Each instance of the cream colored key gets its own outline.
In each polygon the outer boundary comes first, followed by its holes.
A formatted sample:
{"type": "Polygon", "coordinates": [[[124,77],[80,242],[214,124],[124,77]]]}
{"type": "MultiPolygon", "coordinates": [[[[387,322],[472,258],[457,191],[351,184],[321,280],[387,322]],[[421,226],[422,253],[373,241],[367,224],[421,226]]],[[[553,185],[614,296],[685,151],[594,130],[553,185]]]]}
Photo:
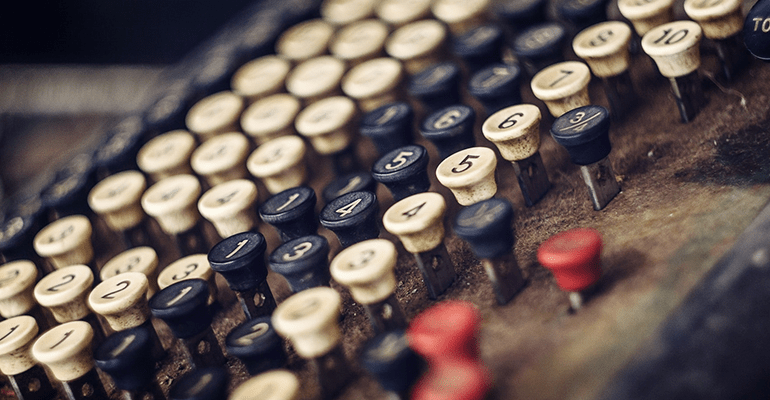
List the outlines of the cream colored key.
{"type": "Polygon", "coordinates": [[[685,0],[684,5],[684,9],[688,16],[700,24],[704,35],[708,38],[714,40],[725,39],[737,34],[743,28],[744,20],[741,7],[743,2],[739,0],[685,0]]]}
{"type": "Polygon", "coordinates": [[[217,300],[217,288],[214,271],[211,268],[207,258],[207,254],[194,254],[183,258],[172,263],[162,270],[158,277],[158,285],[161,290],[179,281],[190,279],[202,279],[208,282],[210,294],[208,301],[209,306],[217,300]]]}
{"type": "Polygon", "coordinates": [[[347,148],[351,143],[353,138],[353,123],[357,114],[356,105],[349,97],[335,96],[317,102],[305,108],[296,118],[295,127],[298,133],[309,139],[312,146],[320,155],[327,155],[335,153],[347,148]]]}
{"type": "Polygon", "coordinates": [[[284,84],[286,77],[291,69],[291,63],[284,59],[274,55],[268,55],[256,59],[245,64],[236,71],[231,81],[231,86],[234,93],[246,99],[248,103],[252,103],[258,100],[284,90],[284,84]]]}
{"type": "Polygon", "coordinates": [[[202,99],[192,106],[188,112],[185,121],[187,128],[198,136],[201,142],[205,141],[214,136],[222,133],[240,130],[239,123],[240,116],[246,104],[243,98],[233,92],[227,91],[223,91],[208,96],[202,99]]]}
{"type": "Polygon", "coordinates": [[[591,78],[590,69],[584,63],[573,61],[568,61],[552,65],[538,72],[531,81],[531,87],[535,96],[544,102],[553,116],[558,117],[572,109],[591,104],[587,88],[591,78]]]}
{"type": "Polygon", "coordinates": [[[160,135],[147,142],[139,151],[137,155],[137,164],[140,169],[151,177],[156,182],[167,177],[182,174],[191,174],[190,158],[197,145],[195,138],[192,134],[184,130],[175,130],[160,135]]]}
{"type": "Polygon", "coordinates": [[[93,328],[85,321],[72,321],[57,326],[43,333],[35,342],[32,347],[32,355],[40,362],[46,365],[56,379],[63,382],[72,381],[81,377],[93,369],[94,365],[92,354],[92,344],[94,337],[93,328]]]}
{"type": "Polygon", "coordinates": [[[493,150],[486,147],[473,147],[456,152],[442,161],[437,168],[436,176],[440,183],[451,190],[459,204],[465,206],[471,205],[494,196],[497,190],[495,175],[497,160],[493,150]]]}
{"type": "Polygon", "coordinates": [[[241,117],[241,125],[245,133],[252,137],[258,145],[279,137],[290,135],[295,133],[294,124],[295,118],[300,111],[301,107],[301,102],[293,96],[288,94],[280,93],[263,98],[254,103],[245,110],[241,117]]]}
{"type": "Polygon", "coordinates": [[[437,19],[447,24],[451,32],[455,35],[460,35],[472,29],[485,23],[487,19],[487,10],[490,0],[435,0],[432,5],[432,12],[437,19]]]}
{"type": "Polygon", "coordinates": [[[412,22],[430,17],[432,0],[384,0],[379,2],[376,9],[377,16],[382,20],[394,27],[399,27],[412,22]]]}
{"type": "Polygon", "coordinates": [[[401,83],[404,77],[403,68],[401,62],[393,58],[377,58],[360,64],[349,71],[342,80],[342,90],[348,96],[356,100],[362,112],[368,112],[386,104],[396,101],[402,97],[401,83]]]}
{"type": "Polygon", "coordinates": [[[381,56],[383,53],[384,45],[389,33],[387,25],[379,20],[373,19],[367,19],[355,22],[339,30],[330,44],[329,49],[331,54],[344,61],[350,66],[354,66],[359,64],[364,61],[381,56]]]}
{"type": "Polygon", "coordinates": [[[3,264],[0,268],[0,315],[5,318],[10,318],[27,313],[34,308],[37,303],[33,296],[33,292],[38,274],[35,264],[27,260],[19,260],[3,264]]]}
{"type": "Polygon", "coordinates": [[[394,270],[396,263],[397,252],[393,243],[385,239],[372,239],[357,243],[345,249],[334,257],[330,265],[330,271],[333,279],[349,289],[354,300],[362,304],[370,304],[383,301],[395,291],[396,281],[394,270]]]}
{"type": "Polygon", "coordinates": [[[433,192],[423,192],[405,198],[392,205],[383,215],[383,226],[389,232],[397,236],[406,250],[413,254],[431,299],[435,299],[445,291],[452,283],[455,277],[455,268],[444,244],[445,231],[443,221],[446,208],[446,202],[440,194],[433,192]]]}
{"type": "Polygon", "coordinates": [[[115,332],[121,331],[142,325],[151,317],[146,295],[149,288],[147,276],[140,272],[126,272],[103,281],[92,290],[88,298],[88,302],[92,310],[103,317],[115,332]]]}
{"type": "Polygon", "coordinates": [[[302,139],[295,135],[288,135],[268,141],[256,149],[249,157],[247,161],[247,167],[250,173],[261,180],[271,194],[278,193],[286,189],[302,185],[307,179],[307,171],[305,160],[306,146],[302,139]]]}
{"type": "Polygon", "coordinates": [[[38,325],[33,317],[26,315],[21,315],[0,322],[0,371],[7,376],[12,376],[20,374],[32,368],[37,362],[32,355],[31,350],[35,338],[39,331],[38,325]]]}
{"type": "Polygon", "coordinates": [[[447,33],[443,24],[438,21],[428,19],[407,24],[393,32],[386,43],[386,51],[390,56],[402,61],[406,70],[410,74],[415,74],[442,60],[447,33]]]}
{"type": "Polygon", "coordinates": [[[278,333],[289,339],[297,352],[301,357],[311,359],[319,357],[329,352],[340,343],[342,336],[338,321],[340,315],[341,301],[340,295],[333,289],[326,287],[318,287],[299,292],[284,300],[275,310],[272,317],[273,326],[278,333]]]}
{"type": "Polygon", "coordinates": [[[488,117],[482,126],[482,133],[489,141],[496,145],[503,158],[509,161],[517,161],[525,159],[537,153],[540,145],[539,125],[541,120],[541,114],[538,107],[530,104],[520,104],[503,109],[488,117]]]}
{"type": "Polygon", "coordinates": [[[145,217],[145,213],[141,206],[141,197],[146,189],[146,181],[144,176],[141,172],[131,170],[122,172],[112,175],[97,183],[89,193],[88,200],[90,208],[104,220],[110,229],[116,232],[121,232],[138,226],[145,217]]]}
{"type": "Polygon", "coordinates": [[[86,299],[92,288],[94,277],[90,268],[84,265],[72,265],[52,272],[41,279],[34,288],[34,297],[40,305],[49,309],[57,322],[62,323],[82,319],[92,312],[88,307],[86,299]]]}
{"type": "Polygon", "coordinates": [[[226,238],[238,233],[252,230],[257,224],[257,217],[254,205],[258,194],[256,185],[251,181],[244,179],[237,179],[221,183],[213,187],[202,195],[198,203],[198,208],[202,216],[212,222],[221,237],[226,238]]]}
{"type": "Polygon", "coordinates": [[[277,55],[294,62],[300,62],[326,53],[328,44],[334,33],[334,27],[329,23],[320,19],[313,19],[293,26],[285,31],[279,38],[276,44],[276,51],[277,55]]]}
{"type": "Polygon", "coordinates": [[[246,168],[246,159],[250,151],[249,141],[240,131],[221,134],[212,138],[199,146],[193,153],[190,162],[195,173],[204,177],[209,185],[213,186],[230,180],[243,178],[248,176],[246,168]]]}
{"type": "Polygon", "coordinates": [[[700,56],[699,47],[702,31],[697,23],[690,21],[677,21],[659,26],[649,31],[642,39],[642,49],[654,60],[663,76],[673,78],[684,76],[698,69],[700,65],[700,56]]]}
{"type": "Polygon", "coordinates": [[[674,0],[618,0],[618,7],[622,15],[630,21],[633,25],[635,30],[640,37],[643,36],[653,28],[660,25],[670,22],[673,18],[673,8],[674,0]]]}
{"type": "Polygon", "coordinates": [[[320,12],[323,19],[334,25],[341,26],[349,24],[372,16],[378,0],[324,0],[321,6],[320,12]]]}
{"type": "Polygon", "coordinates": [[[82,215],[73,215],[58,220],[51,223],[38,232],[33,241],[33,245],[39,256],[47,258],[56,269],[75,264],[90,264],[94,255],[91,239],[92,227],[88,218],[82,215]]]}
{"type": "Polygon", "coordinates": [[[340,91],[340,82],[345,72],[345,63],[337,58],[330,56],[319,56],[305,61],[295,67],[287,78],[286,83],[287,91],[291,94],[302,100],[306,104],[310,104],[326,97],[337,95],[340,91]]]}
{"type": "Polygon", "coordinates": [[[164,232],[171,235],[188,231],[195,226],[200,217],[197,207],[197,201],[201,191],[200,183],[196,177],[184,174],[166,178],[151,186],[144,194],[142,198],[142,206],[146,213],[157,220],[164,232]]]}
{"type": "Polygon", "coordinates": [[[153,248],[146,246],[142,246],[127,250],[117,255],[108,261],[100,270],[100,277],[103,281],[124,273],[131,272],[139,272],[144,274],[148,280],[148,284],[147,299],[151,298],[158,289],[157,283],[158,271],[158,257],[156,252],[153,248]]]}
{"type": "Polygon", "coordinates": [[[630,54],[628,48],[631,38],[631,28],[626,24],[619,21],[608,21],[591,26],[579,33],[573,40],[573,49],[576,55],[586,61],[594,75],[600,78],[616,76],[628,70],[630,62],[630,54]]]}
{"type": "Polygon", "coordinates": [[[300,382],[296,375],[288,370],[280,369],[264,372],[249,379],[239,385],[228,398],[230,400],[250,400],[254,399],[269,400],[298,400],[299,396],[300,382]]]}

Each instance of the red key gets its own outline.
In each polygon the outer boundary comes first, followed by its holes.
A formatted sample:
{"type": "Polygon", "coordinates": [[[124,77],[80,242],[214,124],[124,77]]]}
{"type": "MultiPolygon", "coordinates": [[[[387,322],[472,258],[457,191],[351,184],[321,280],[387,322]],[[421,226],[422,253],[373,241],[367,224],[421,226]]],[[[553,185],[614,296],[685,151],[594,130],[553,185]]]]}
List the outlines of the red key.
{"type": "Polygon", "coordinates": [[[445,301],[426,309],[413,320],[407,331],[409,345],[419,354],[426,358],[430,364],[455,360],[463,360],[476,363],[479,355],[478,336],[481,319],[478,309],[472,304],[464,301],[445,301]]]}

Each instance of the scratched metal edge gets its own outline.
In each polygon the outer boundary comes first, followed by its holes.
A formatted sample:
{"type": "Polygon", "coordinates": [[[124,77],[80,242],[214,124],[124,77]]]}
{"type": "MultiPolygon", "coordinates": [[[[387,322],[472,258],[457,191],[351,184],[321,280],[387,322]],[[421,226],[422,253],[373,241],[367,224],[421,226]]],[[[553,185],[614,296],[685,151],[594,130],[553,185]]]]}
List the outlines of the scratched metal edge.
{"type": "Polygon", "coordinates": [[[714,266],[684,300],[680,307],[668,317],[652,338],[637,351],[631,362],[622,368],[601,393],[599,399],[688,399],[767,398],[770,391],[770,332],[765,322],[770,313],[770,219],[770,203],[761,212],[738,238],[734,245],[714,266]]]}

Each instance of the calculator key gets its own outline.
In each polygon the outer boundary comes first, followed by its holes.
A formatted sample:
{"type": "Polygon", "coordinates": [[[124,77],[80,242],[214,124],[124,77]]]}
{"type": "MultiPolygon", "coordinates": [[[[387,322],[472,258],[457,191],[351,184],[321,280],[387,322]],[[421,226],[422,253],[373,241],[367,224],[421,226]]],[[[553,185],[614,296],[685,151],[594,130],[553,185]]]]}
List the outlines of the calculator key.
{"type": "Polygon", "coordinates": [[[345,63],[337,58],[330,56],[321,56],[308,59],[293,68],[286,80],[286,87],[288,92],[301,100],[307,105],[325,98],[340,94],[340,84],[346,69],[345,63]]]}
{"type": "Polygon", "coordinates": [[[376,13],[379,18],[393,27],[399,27],[415,21],[430,17],[431,11],[430,7],[433,0],[383,0],[378,3],[376,9],[376,13]]]}
{"type": "Polygon", "coordinates": [[[207,254],[196,254],[181,258],[171,263],[160,272],[158,276],[158,288],[163,289],[180,281],[192,279],[201,279],[207,282],[209,286],[209,292],[207,304],[212,305],[217,300],[217,289],[214,272],[211,268],[207,258],[207,254]]]}
{"type": "Polygon", "coordinates": [[[416,384],[412,392],[412,400],[481,400],[485,399],[492,388],[492,380],[490,372],[481,364],[462,361],[457,362],[453,361],[433,366],[420,379],[416,384]]]}
{"type": "Polygon", "coordinates": [[[34,241],[34,246],[37,253],[42,257],[47,258],[56,269],[75,264],[89,264],[93,262],[94,253],[91,240],[92,226],[88,218],[82,215],[72,215],[58,220],[48,225],[36,234],[34,241]]]}
{"type": "Polygon", "coordinates": [[[113,174],[128,170],[137,169],[136,162],[136,156],[138,151],[151,132],[151,128],[145,123],[140,115],[132,115],[120,121],[106,133],[104,141],[99,145],[94,155],[94,162],[97,172],[97,179],[103,179],[113,174]]]}
{"type": "Polygon", "coordinates": [[[532,26],[521,32],[515,39],[513,43],[513,52],[522,59],[524,67],[530,76],[533,76],[548,66],[558,63],[564,60],[563,55],[563,48],[567,38],[567,34],[563,26],[555,22],[547,22],[532,26]]]}
{"type": "Polygon", "coordinates": [[[396,149],[382,156],[372,167],[372,176],[379,182],[387,186],[396,202],[411,195],[428,191],[431,184],[427,172],[429,159],[427,150],[419,145],[408,145],[396,149]]]}
{"type": "Polygon", "coordinates": [[[195,369],[182,376],[169,390],[169,400],[220,400],[226,397],[228,381],[228,377],[223,365],[195,369]]]}
{"type": "Polygon", "coordinates": [[[656,63],[661,74],[669,79],[674,97],[683,123],[688,123],[696,116],[704,101],[701,87],[701,81],[696,71],[700,65],[700,43],[703,32],[697,23],[690,21],[677,21],[652,28],[642,39],[642,48],[656,63]]]}
{"type": "Polygon", "coordinates": [[[444,46],[447,36],[446,29],[443,24],[435,20],[426,19],[421,21],[413,22],[399,28],[391,34],[386,43],[386,52],[392,57],[402,61],[406,70],[409,74],[414,74],[441,60],[443,56],[444,46]]]}
{"type": "Polygon", "coordinates": [[[490,0],[435,0],[430,8],[437,19],[447,24],[452,34],[457,35],[463,34],[473,28],[486,22],[487,14],[487,10],[490,0]]]}
{"type": "Polygon", "coordinates": [[[88,297],[88,303],[91,309],[105,319],[113,331],[118,332],[145,324],[150,319],[150,311],[148,307],[146,294],[149,288],[149,283],[145,274],[138,272],[127,272],[108,279],[97,285],[90,293],[88,297]]]}
{"type": "Polygon", "coordinates": [[[544,0],[504,0],[496,3],[494,7],[494,13],[510,27],[516,31],[520,31],[527,28],[532,25],[544,22],[546,18],[546,7],[548,2],[544,0]]]}
{"type": "Polygon", "coordinates": [[[383,155],[397,148],[410,144],[412,140],[413,136],[414,112],[411,106],[405,102],[395,102],[386,104],[364,114],[361,119],[359,128],[361,135],[371,139],[379,154],[383,155]]]}
{"type": "Polygon", "coordinates": [[[331,201],[323,208],[319,216],[321,225],[330,230],[337,236],[343,248],[365,240],[377,238],[379,234],[379,227],[377,222],[379,207],[375,193],[360,191],[346,194],[331,201]]]}
{"type": "Polygon", "coordinates": [[[561,2],[558,6],[558,13],[562,19],[566,20],[571,26],[574,32],[578,32],[587,28],[593,25],[607,21],[607,12],[606,12],[608,0],[569,0],[561,2]]]}
{"type": "Polygon", "coordinates": [[[250,173],[261,180],[270,193],[276,193],[304,184],[307,180],[307,171],[305,160],[306,146],[302,139],[295,135],[288,135],[273,139],[259,146],[248,158],[246,164],[250,173]]]}
{"type": "Polygon", "coordinates": [[[262,220],[276,228],[281,239],[285,242],[299,237],[316,234],[318,227],[318,220],[315,215],[315,207],[317,198],[314,190],[307,186],[297,186],[273,195],[260,206],[259,213],[262,220]]]}
{"type": "Polygon", "coordinates": [[[329,244],[326,238],[316,235],[309,235],[296,238],[286,242],[277,248],[270,254],[269,261],[271,269],[284,277],[294,293],[315,287],[324,286],[329,286],[330,277],[328,261],[329,251],[329,244]]]}
{"type": "Polygon", "coordinates": [[[419,100],[424,107],[429,113],[434,111],[460,102],[460,81],[462,77],[461,71],[458,65],[453,62],[442,62],[430,66],[418,73],[410,77],[407,89],[410,96],[419,100]]]}
{"type": "Polygon", "coordinates": [[[250,146],[248,139],[239,132],[228,132],[214,137],[202,144],[192,153],[190,160],[191,167],[196,174],[204,178],[211,187],[231,180],[244,178],[248,176],[246,165],[246,159],[249,154],[250,146]]]}
{"type": "Polygon", "coordinates": [[[236,357],[244,363],[250,375],[254,376],[267,371],[286,367],[287,357],[283,347],[283,341],[272,326],[271,316],[263,316],[243,323],[234,328],[226,337],[225,342],[227,353],[236,357]]]}
{"type": "Polygon", "coordinates": [[[436,171],[436,176],[440,183],[451,190],[460,205],[467,206],[493,197],[497,191],[495,176],[497,161],[494,151],[486,147],[472,147],[455,153],[441,162],[436,171]]]}
{"type": "Polygon", "coordinates": [[[473,74],[468,83],[468,89],[471,94],[483,104],[488,116],[502,109],[522,102],[521,97],[520,85],[521,81],[521,69],[516,65],[512,65],[495,63],[481,69],[473,74]]]}
{"type": "Polygon", "coordinates": [[[342,90],[348,96],[356,100],[360,109],[364,112],[368,112],[389,103],[396,101],[402,96],[400,85],[404,76],[403,68],[401,62],[393,58],[385,57],[366,61],[352,68],[345,76],[342,81],[342,90]]]}
{"type": "Polygon", "coordinates": [[[197,145],[194,136],[187,131],[183,130],[175,130],[157,136],[146,143],[139,151],[137,155],[137,164],[142,171],[148,175],[156,182],[167,177],[182,174],[191,174],[192,170],[190,166],[190,158],[197,145]]]}
{"type": "Polygon", "coordinates": [[[673,0],[618,0],[618,6],[619,10],[622,15],[631,22],[637,34],[641,37],[654,28],[667,23],[673,20],[673,0]]]}
{"type": "Polygon", "coordinates": [[[236,179],[221,183],[213,187],[203,194],[198,202],[198,208],[202,216],[212,222],[221,238],[226,238],[238,233],[253,230],[258,223],[255,206],[258,193],[256,185],[251,181],[244,179],[236,179]]]}
{"type": "Polygon", "coordinates": [[[236,388],[230,396],[228,400],[246,400],[251,399],[254,393],[259,394],[261,398],[272,400],[299,400],[300,385],[300,381],[295,374],[287,370],[275,370],[262,373],[244,382],[236,388]]]}
{"type": "Polygon", "coordinates": [[[99,182],[89,193],[88,202],[93,211],[102,218],[110,229],[116,232],[123,232],[139,226],[145,218],[145,214],[141,206],[141,197],[146,188],[146,181],[143,174],[137,171],[124,171],[111,176],[99,182]]]}
{"type": "Polygon", "coordinates": [[[229,91],[222,91],[206,97],[196,103],[188,112],[185,122],[188,129],[198,135],[201,142],[205,141],[214,136],[222,133],[240,130],[238,122],[245,105],[243,98],[229,91]]]}
{"type": "Polygon", "coordinates": [[[365,343],[361,352],[359,359],[364,369],[372,375],[380,384],[385,391],[399,399],[408,399],[410,390],[423,371],[425,362],[409,347],[405,331],[401,329],[382,333],[377,335],[365,343]]]}
{"type": "Polygon", "coordinates": [[[298,133],[308,139],[316,152],[321,155],[332,157],[333,166],[336,173],[341,174],[356,170],[358,164],[353,147],[355,123],[358,113],[356,105],[350,98],[342,96],[336,96],[324,99],[310,105],[300,112],[295,121],[295,127],[298,133]]]}
{"type": "Polygon", "coordinates": [[[471,71],[477,71],[490,64],[501,62],[501,55],[504,38],[504,34],[503,30],[500,26],[493,24],[486,24],[474,28],[458,36],[455,36],[452,41],[452,52],[457,56],[461,58],[471,71]]]}
{"type": "Polygon", "coordinates": [[[276,43],[276,54],[292,62],[299,62],[322,55],[326,53],[328,44],[333,36],[334,30],[333,26],[329,23],[320,19],[314,19],[300,23],[289,28],[281,35],[276,43]]]}
{"type": "Polygon", "coordinates": [[[26,315],[5,319],[0,325],[0,370],[10,381],[17,399],[22,400],[43,400],[54,398],[56,394],[45,371],[32,356],[31,349],[39,330],[34,318],[26,315]]]}
{"type": "Polygon", "coordinates": [[[463,149],[475,146],[475,140],[473,134],[473,129],[476,116],[475,112],[471,107],[461,104],[457,104],[440,109],[432,113],[425,119],[421,125],[420,130],[421,135],[435,145],[442,160],[452,154],[463,149]]]}
{"type": "Polygon", "coordinates": [[[157,281],[159,269],[158,268],[158,256],[154,249],[148,246],[142,246],[127,250],[117,255],[108,261],[100,270],[100,277],[102,281],[127,272],[139,272],[144,274],[148,280],[148,288],[146,296],[147,299],[151,298],[158,289],[157,281]]]}
{"type": "Polygon", "coordinates": [[[90,269],[84,265],[72,265],[52,272],[42,278],[36,285],[34,289],[34,296],[38,303],[49,310],[57,322],[62,323],[82,319],[89,315],[92,311],[88,308],[87,299],[93,285],[94,277],[90,269]]]}
{"type": "Polygon", "coordinates": [[[155,361],[152,354],[153,346],[152,334],[147,326],[141,326],[114,333],[107,338],[94,352],[95,365],[110,376],[118,389],[124,391],[124,397],[135,396],[141,398],[145,396],[160,400],[165,398],[155,378],[155,361]]]}
{"type": "Polygon", "coordinates": [[[558,117],[570,110],[590,104],[590,100],[588,92],[588,84],[591,78],[590,70],[585,64],[575,61],[568,61],[555,64],[541,71],[532,78],[531,85],[532,91],[536,97],[544,102],[553,116],[558,117]]]}
{"type": "Polygon", "coordinates": [[[39,257],[33,246],[34,238],[38,232],[42,223],[43,215],[41,214],[24,216],[14,212],[6,217],[0,224],[0,255],[6,262],[15,260],[26,259],[30,259],[36,261],[41,266],[41,270],[48,271],[49,267],[39,257]]]}
{"type": "Polygon", "coordinates": [[[716,52],[722,66],[722,73],[727,80],[733,80],[738,72],[746,66],[748,55],[742,42],[740,34],[744,25],[744,20],[742,10],[742,2],[735,0],[719,0],[715,1],[697,0],[685,1],[684,8],[688,16],[700,24],[705,37],[712,40],[716,47],[716,52]]]}
{"type": "Polygon", "coordinates": [[[373,15],[377,0],[324,0],[321,5],[320,12],[323,19],[328,22],[336,26],[344,26],[369,17],[373,15]]]}
{"type": "Polygon", "coordinates": [[[451,285],[455,277],[455,269],[454,262],[448,252],[444,243],[445,233],[443,219],[446,209],[446,202],[440,194],[432,192],[426,192],[409,196],[392,205],[383,216],[383,225],[388,232],[397,236],[407,251],[413,254],[431,299],[435,299],[451,285]]]}
{"type": "Polygon", "coordinates": [[[261,99],[280,92],[284,91],[284,82],[291,69],[291,62],[274,55],[268,55],[256,59],[249,62],[240,67],[235,73],[231,81],[231,86],[234,93],[244,98],[249,103],[253,103],[261,99]]]}
{"type": "Polygon", "coordinates": [[[449,364],[453,362],[464,362],[477,363],[479,359],[479,333],[482,321],[480,313],[477,307],[471,303],[463,301],[451,300],[441,302],[428,308],[415,317],[407,330],[407,335],[410,347],[428,361],[431,367],[440,364],[449,364]]]}
{"type": "Polygon", "coordinates": [[[384,45],[389,33],[387,25],[381,21],[374,19],[367,19],[352,23],[340,29],[336,34],[329,46],[330,53],[336,57],[344,61],[350,66],[355,66],[367,60],[379,57],[383,54],[384,49],[384,45]]]}
{"type": "Polygon", "coordinates": [[[31,261],[25,260],[19,260],[0,265],[0,315],[6,319],[29,313],[37,307],[37,303],[33,295],[34,287],[37,281],[38,273],[37,267],[31,261]]]}
{"type": "Polygon", "coordinates": [[[295,133],[294,125],[294,121],[301,108],[301,103],[298,99],[291,95],[283,93],[279,93],[266,97],[255,102],[245,110],[241,117],[241,125],[244,132],[248,135],[259,145],[278,137],[287,136],[295,133]]]}
{"type": "Polygon", "coordinates": [[[335,179],[331,182],[323,189],[322,194],[325,203],[327,203],[342,195],[355,191],[367,191],[376,193],[376,189],[377,181],[375,181],[370,173],[366,172],[354,172],[356,173],[347,174],[335,179]]]}
{"type": "Polygon", "coordinates": [[[770,3],[766,1],[758,1],[747,14],[743,28],[744,43],[750,53],[755,57],[761,60],[768,60],[770,57],[770,41],[767,40],[767,32],[770,32],[770,18],[767,17],[770,13],[770,3]]]}
{"type": "Polygon", "coordinates": [[[172,235],[188,231],[194,228],[200,218],[197,208],[197,202],[201,192],[201,185],[196,177],[187,174],[183,174],[162,179],[145,191],[141,201],[143,208],[147,214],[155,218],[165,233],[172,235]]]}

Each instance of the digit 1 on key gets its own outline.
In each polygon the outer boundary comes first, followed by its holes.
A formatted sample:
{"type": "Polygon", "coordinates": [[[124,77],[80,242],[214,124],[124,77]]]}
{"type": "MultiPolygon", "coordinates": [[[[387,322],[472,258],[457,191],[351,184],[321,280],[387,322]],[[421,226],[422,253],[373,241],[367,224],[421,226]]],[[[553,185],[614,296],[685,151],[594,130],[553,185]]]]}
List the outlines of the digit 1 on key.
{"type": "Polygon", "coordinates": [[[701,61],[699,47],[702,34],[701,28],[697,23],[690,21],[677,21],[661,25],[649,31],[642,39],[642,49],[654,60],[663,76],[668,78],[680,113],[682,123],[689,123],[696,115],[703,102],[701,83],[697,71],[701,61]]]}
{"type": "Polygon", "coordinates": [[[482,127],[482,132],[487,139],[496,145],[502,157],[512,163],[526,206],[532,206],[546,194],[551,186],[546,170],[539,152],[540,140],[540,134],[539,130],[541,115],[539,107],[529,104],[520,104],[501,110],[487,118],[482,127]]]}
{"type": "Polygon", "coordinates": [[[581,175],[588,188],[589,194],[595,210],[601,210],[621,191],[608,157],[611,150],[609,135],[610,122],[608,112],[605,108],[595,105],[590,105],[575,109],[563,115],[554,122],[551,129],[551,135],[559,144],[566,148],[573,163],[580,165],[581,175]]]}

